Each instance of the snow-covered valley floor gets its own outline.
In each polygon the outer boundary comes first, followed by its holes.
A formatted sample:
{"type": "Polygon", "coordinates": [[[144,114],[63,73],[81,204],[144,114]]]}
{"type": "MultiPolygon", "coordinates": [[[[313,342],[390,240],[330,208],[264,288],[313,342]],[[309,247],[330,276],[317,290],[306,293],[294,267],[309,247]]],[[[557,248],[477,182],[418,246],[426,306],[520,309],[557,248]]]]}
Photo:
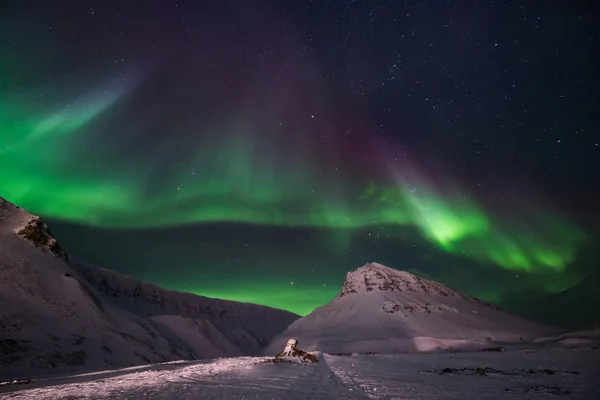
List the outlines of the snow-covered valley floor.
{"type": "Polygon", "coordinates": [[[542,399],[562,397],[569,399],[600,399],[600,350],[552,348],[524,351],[430,354],[380,355],[319,355],[320,362],[316,364],[265,363],[268,358],[247,357],[164,364],[58,378],[43,379],[20,385],[8,385],[0,387],[0,398],[5,399],[153,399],[313,399],[542,399]]]}

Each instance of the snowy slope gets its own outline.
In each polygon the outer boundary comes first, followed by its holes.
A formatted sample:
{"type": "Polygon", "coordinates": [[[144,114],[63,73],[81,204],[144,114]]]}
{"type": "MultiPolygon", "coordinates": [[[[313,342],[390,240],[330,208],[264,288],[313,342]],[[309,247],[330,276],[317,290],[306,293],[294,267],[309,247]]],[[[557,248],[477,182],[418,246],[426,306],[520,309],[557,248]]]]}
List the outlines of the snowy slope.
{"type": "Polygon", "coordinates": [[[376,263],[370,263],[348,274],[340,294],[329,303],[314,310],[311,314],[294,322],[281,334],[274,338],[267,348],[265,354],[276,354],[290,337],[299,340],[299,348],[309,351],[340,352],[368,352],[391,353],[457,348],[477,348],[495,342],[516,342],[553,333],[552,329],[506,313],[492,305],[455,291],[442,284],[417,277],[409,273],[392,269],[376,263]]]}
{"type": "Polygon", "coordinates": [[[166,290],[107,269],[87,265],[77,260],[73,260],[69,263],[74,270],[99,292],[123,309],[146,318],[151,317],[162,325],[169,325],[169,321],[173,321],[173,329],[181,332],[181,321],[162,317],[160,321],[155,317],[175,315],[208,322],[209,324],[201,324],[197,327],[210,337],[213,327],[227,334],[236,346],[244,350],[243,354],[255,354],[257,348],[264,347],[275,332],[279,333],[299,316],[282,310],[253,304],[216,299],[185,293],[166,290]]]}
{"type": "Polygon", "coordinates": [[[73,260],[67,261],[67,257],[42,221],[0,198],[0,378],[35,376],[45,373],[106,368],[184,359],[259,354],[266,343],[299,316],[284,311],[256,305],[208,298],[165,290],[107,270],[89,266],[73,260]]]}
{"type": "Polygon", "coordinates": [[[583,346],[600,347],[600,327],[593,327],[586,329],[566,332],[546,337],[542,337],[534,339],[534,343],[548,345],[548,344],[559,345],[568,347],[575,346],[583,346]]]}
{"type": "Polygon", "coordinates": [[[266,363],[264,358],[243,357],[162,365],[37,381],[27,384],[0,386],[0,392],[15,391],[4,395],[8,398],[44,400],[71,399],[231,399],[336,400],[455,399],[488,399],[493,400],[565,398],[575,400],[600,399],[600,371],[597,367],[600,357],[600,352],[586,349],[540,349],[494,353],[484,352],[452,354],[357,355],[343,356],[322,355],[319,363],[307,364],[266,363]]]}

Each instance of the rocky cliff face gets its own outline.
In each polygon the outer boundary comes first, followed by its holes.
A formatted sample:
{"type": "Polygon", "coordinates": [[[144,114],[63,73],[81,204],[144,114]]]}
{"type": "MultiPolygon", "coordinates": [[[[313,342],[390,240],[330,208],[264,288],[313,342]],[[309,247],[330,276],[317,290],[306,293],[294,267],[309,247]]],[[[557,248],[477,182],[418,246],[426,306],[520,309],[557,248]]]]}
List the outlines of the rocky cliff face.
{"type": "Polygon", "coordinates": [[[155,315],[177,315],[195,319],[206,320],[225,332],[247,330],[249,336],[255,340],[258,347],[266,345],[275,331],[281,331],[299,316],[289,312],[269,307],[252,304],[209,298],[192,294],[166,290],[151,284],[141,282],[133,278],[106,269],[88,265],[74,259],[71,264],[75,271],[98,291],[120,306],[141,316],[148,317],[155,315]]]}
{"type": "Polygon", "coordinates": [[[35,216],[24,226],[16,233],[25,239],[29,240],[32,244],[40,249],[47,251],[57,257],[67,260],[67,254],[60,246],[57,240],[53,237],[47,224],[45,224],[39,217],[35,216]]]}
{"type": "MultiPolygon", "coordinates": [[[[393,269],[377,263],[369,263],[348,273],[344,282],[342,289],[336,298],[341,298],[350,295],[355,295],[362,292],[383,291],[387,291],[399,293],[404,293],[421,294],[427,296],[439,296],[449,298],[462,298],[483,304],[491,308],[499,309],[498,307],[490,303],[456,291],[441,283],[416,276],[408,272],[393,269]]],[[[421,309],[421,306],[415,306],[414,309],[421,309]]],[[[389,306],[385,310],[390,311],[389,306]]]]}
{"type": "Polygon", "coordinates": [[[405,271],[401,271],[395,270],[377,263],[369,263],[354,271],[348,273],[344,282],[343,287],[338,297],[343,297],[348,295],[357,294],[363,291],[392,291],[399,292],[420,293],[428,295],[437,295],[447,297],[460,296],[459,293],[440,283],[420,278],[405,271]]]}

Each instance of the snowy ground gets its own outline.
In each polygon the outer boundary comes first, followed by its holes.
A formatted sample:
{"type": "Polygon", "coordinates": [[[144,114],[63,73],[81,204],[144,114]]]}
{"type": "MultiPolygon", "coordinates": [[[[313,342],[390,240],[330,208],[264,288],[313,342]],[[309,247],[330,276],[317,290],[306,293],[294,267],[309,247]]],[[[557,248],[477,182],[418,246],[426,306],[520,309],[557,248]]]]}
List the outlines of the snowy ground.
{"type": "Polygon", "coordinates": [[[268,359],[247,357],[164,364],[113,371],[35,381],[28,384],[0,386],[0,398],[5,399],[155,399],[313,399],[547,399],[551,398],[582,399],[600,399],[600,351],[589,349],[554,349],[524,351],[430,354],[381,355],[320,355],[320,362],[316,364],[280,364],[264,363],[268,359]]]}

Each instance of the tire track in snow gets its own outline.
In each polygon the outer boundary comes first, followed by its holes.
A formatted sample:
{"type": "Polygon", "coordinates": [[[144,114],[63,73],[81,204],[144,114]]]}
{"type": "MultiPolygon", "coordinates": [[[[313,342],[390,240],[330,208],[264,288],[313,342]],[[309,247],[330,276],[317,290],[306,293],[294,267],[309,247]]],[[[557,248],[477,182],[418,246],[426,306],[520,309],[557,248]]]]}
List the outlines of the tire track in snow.
{"type": "Polygon", "coordinates": [[[354,364],[367,364],[371,361],[370,356],[337,356],[325,355],[324,357],[327,361],[331,370],[341,382],[347,386],[354,388],[355,391],[363,393],[365,398],[373,400],[389,400],[404,399],[407,393],[401,380],[396,377],[391,379],[387,378],[384,371],[379,371],[376,377],[363,373],[357,376],[357,368],[354,364]]]}
{"type": "Polygon", "coordinates": [[[363,391],[361,387],[354,382],[344,382],[331,367],[329,363],[329,356],[325,355],[321,355],[318,364],[309,366],[314,367],[313,372],[314,373],[311,391],[303,391],[307,399],[324,399],[357,400],[370,399],[370,397],[363,391]]]}

